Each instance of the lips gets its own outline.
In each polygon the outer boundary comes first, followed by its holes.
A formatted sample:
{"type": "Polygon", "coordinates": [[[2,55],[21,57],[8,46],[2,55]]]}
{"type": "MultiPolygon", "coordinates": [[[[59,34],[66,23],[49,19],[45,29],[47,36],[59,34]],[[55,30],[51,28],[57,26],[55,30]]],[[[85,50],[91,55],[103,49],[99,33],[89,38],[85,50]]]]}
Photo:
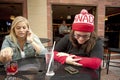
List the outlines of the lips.
{"type": "Polygon", "coordinates": [[[84,44],[85,41],[78,41],[79,44],[84,44]]]}
{"type": "Polygon", "coordinates": [[[16,36],[23,37],[25,36],[25,33],[20,33],[16,36]]]}

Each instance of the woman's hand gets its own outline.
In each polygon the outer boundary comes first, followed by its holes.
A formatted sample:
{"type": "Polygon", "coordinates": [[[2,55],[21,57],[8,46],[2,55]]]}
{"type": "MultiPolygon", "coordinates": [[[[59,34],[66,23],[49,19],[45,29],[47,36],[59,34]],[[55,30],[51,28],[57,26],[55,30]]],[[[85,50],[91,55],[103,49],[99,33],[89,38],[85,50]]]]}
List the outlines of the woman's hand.
{"type": "Polygon", "coordinates": [[[61,57],[59,56],[69,56],[69,54],[62,52],[58,52],[57,55],[57,56],[61,57]]]}
{"type": "Polygon", "coordinates": [[[36,52],[37,53],[39,54],[41,49],[39,45],[33,40],[33,33],[30,29],[27,33],[27,41],[32,44],[32,45],[36,52]]]}
{"type": "Polygon", "coordinates": [[[3,49],[2,49],[0,53],[1,62],[4,62],[2,63],[7,62],[8,62],[12,60],[12,57],[13,53],[12,48],[8,47],[3,49]]]}
{"type": "Polygon", "coordinates": [[[71,55],[66,58],[66,63],[71,64],[77,66],[81,66],[83,65],[77,62],[78,61],[82,59],[80,58],[75,59],[76,56],[75,55],[71,55]]]}
{"type": "Polygon", "coordinates": [[[32,35],[33,35],[31,31],[29,29],[27,32],[27,41],[31,43],[33,42],[33,40],[32,35]]]}

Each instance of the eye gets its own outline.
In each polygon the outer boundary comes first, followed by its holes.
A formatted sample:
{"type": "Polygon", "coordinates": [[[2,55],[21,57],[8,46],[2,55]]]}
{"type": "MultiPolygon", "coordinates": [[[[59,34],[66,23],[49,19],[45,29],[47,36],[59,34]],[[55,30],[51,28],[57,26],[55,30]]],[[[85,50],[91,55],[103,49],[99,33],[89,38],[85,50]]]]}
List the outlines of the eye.
{"type": "Polygon", "coordinates": [[[28,27],[24,26],[23,25],[23,29],[26,29],[28,27]]]}
{"type": "Polygon", "coordinates": [[[22,27],[18,26],[17,25],[16,29],[20,29],[22,27]]]}
{"type": "Polygon", "coordinates": [[[73,36],[77,39],[79,39],[81,37],[85,39],[87,39],[91,36],[89,35],[84,35],[76,34],[73,36]]]}
{"type": "Polygon", "coordinates": [[[81,37],[87,38],[91,36],[88,35],[84,35],[81,37]]]}

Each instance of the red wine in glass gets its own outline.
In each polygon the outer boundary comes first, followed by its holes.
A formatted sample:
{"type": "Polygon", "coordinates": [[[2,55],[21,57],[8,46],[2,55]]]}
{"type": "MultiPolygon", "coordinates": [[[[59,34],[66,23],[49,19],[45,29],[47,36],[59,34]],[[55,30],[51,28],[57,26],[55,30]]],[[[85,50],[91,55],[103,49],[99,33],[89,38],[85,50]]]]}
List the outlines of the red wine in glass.
{"type": "Polygon", "coordinates": [[[18,71],[18,66],[17,61],[12,61],[6,64],[6,71],[7,75],[15,75],[18,71]]]}

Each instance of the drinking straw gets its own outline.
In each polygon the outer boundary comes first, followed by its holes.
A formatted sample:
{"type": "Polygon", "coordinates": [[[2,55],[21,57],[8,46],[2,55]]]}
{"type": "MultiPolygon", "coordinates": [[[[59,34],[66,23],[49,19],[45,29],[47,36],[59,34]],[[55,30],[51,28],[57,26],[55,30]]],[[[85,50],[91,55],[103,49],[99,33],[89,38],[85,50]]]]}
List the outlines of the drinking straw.
{"type": "Polygon", "coordinates": [[[47,74],[49,72],[50,68],[54,55],[54,53],[55,41],[54,42],[52,49],[50,61],[48,65],[47,74]]]}

